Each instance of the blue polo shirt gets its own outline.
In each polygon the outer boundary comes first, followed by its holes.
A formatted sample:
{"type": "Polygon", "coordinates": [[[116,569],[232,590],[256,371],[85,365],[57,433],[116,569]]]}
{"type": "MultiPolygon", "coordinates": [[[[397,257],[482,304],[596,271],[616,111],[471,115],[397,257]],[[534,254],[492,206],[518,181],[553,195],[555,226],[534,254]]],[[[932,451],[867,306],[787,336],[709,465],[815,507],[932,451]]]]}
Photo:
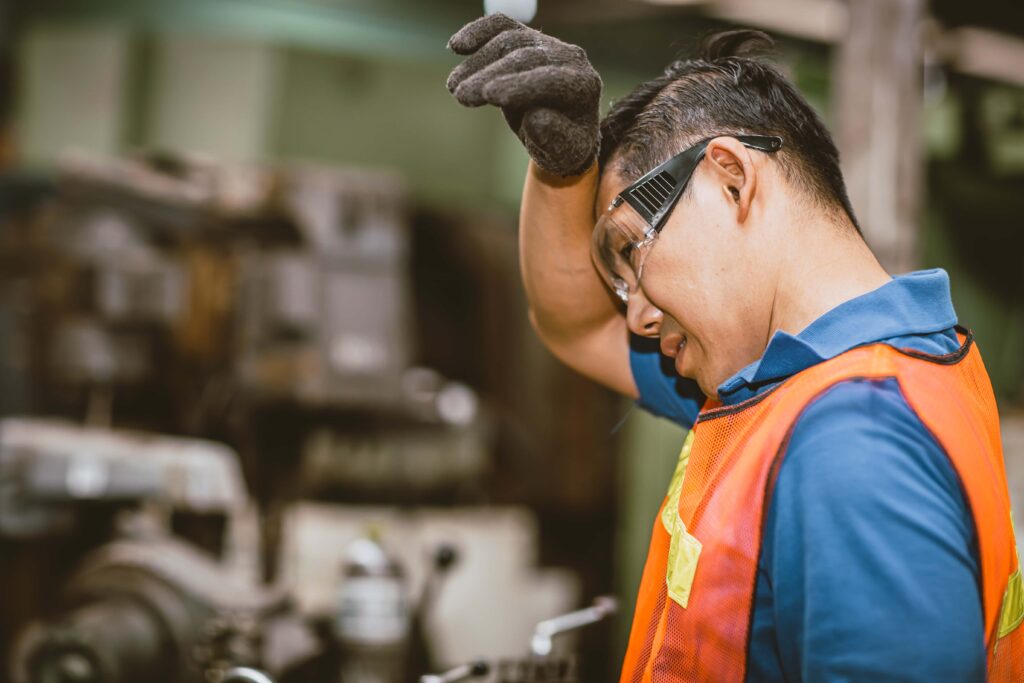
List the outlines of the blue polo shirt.
{"type": "MultiPolygon", "coordinates": [[[[922,681],[984,681],[986,665],[976,530],[957,475],[943,450],[914,413],[894,380],[857,380],[840,383],[812,402],[795,424],[765,521],[752,618],[748,671],[749,681],[922,681]]],[[[768,389],[796,373],[858,346],[878,342],[933,354],[947,354],[959,348],[947,274],[939,269],[898,276],[879,288],[834,308],[796,335],[776,332],[761,357],[719,386],[719,399],[726,405],[739,403],[768,389]]],[[[690,428],[704,399],[694,382],[679,377],[650,340],[634,338],[630,361],[643,408],[690,428]]]]}

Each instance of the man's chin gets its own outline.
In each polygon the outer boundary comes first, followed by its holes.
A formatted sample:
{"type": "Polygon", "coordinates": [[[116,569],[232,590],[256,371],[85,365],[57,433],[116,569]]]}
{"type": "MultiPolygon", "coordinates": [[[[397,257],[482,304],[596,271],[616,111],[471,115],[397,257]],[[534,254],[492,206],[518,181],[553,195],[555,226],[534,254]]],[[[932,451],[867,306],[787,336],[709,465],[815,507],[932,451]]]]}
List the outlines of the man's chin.
{"type": "Polygon", "coordinates": [[[704,395],[711,397],[716,397],[718,384],[710,382],[700,367],[694,367],[696,358],[693,356],[695,349],[689,348],[689,344],[685,344],[679,351],[673,360],[674,369],[679,376],[696,382],[704,395]]]}
{"type": "Polygon", "coordinates": [[[707,357],[695,355],[698,348],[691,348],[688,342],[679,351],[673,360],[676,373],[682,377],[696,382],[701,391],[706,397],[718,400],[718,386],[727,379],[728,375],[719,379],[717,373],[708,372],[701,361],[705,361],[707,357]],[[698,364],[698,367],[693,367],[698,364]]]}
{"type": "Polygon", "coordinates": [[[716,400],[718,399],[718,388],[721,383],[711,379],[699,372],[698,371],[692,379],[696,382],[704,395],[708,398],[716,400]]]}

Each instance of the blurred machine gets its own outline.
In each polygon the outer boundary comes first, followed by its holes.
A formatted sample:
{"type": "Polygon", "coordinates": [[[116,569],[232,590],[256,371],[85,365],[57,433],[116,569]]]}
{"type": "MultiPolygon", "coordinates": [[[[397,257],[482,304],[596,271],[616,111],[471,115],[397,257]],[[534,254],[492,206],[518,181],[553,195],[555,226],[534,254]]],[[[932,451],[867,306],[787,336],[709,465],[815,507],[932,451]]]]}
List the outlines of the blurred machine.
{"type": "Polygon", "coordinates": [[[40,537],[72,532],[82,508],[136,506],[142,501],[165,508],[169,515],[185,514],[215,518],[222,523],[245,504],[248,496],[236,456],[228,447],[208,441],[81,427],[67,421],[33,418],[9,418],[0,420],[0,535],[12,539],[40,537]]]}
{"type": "MultiPolygon", "coordinates": [[[[456,550],[441,545],[418,598],[404,588],[402,568],[371,538],[351,544],[335,613],[301,612],[287,587],[255,581],[244,553],[234,548],[248,499],[235,454],[223,445],[199,440],[76,426],[65,422],[24,418],[0,420],[0,538],[6,552],[46,575],[46,561],[25,552],[42,542],[73,538],[98,513],[104,527],[55,582],[38,584],[46,605],[30,624],[9,624],[4,630],[16,633],[9,661],[15,683],[202,683],[242,676],[245,668],[279,680],[363,683],[406,680],[414,669],[427,665],[422,614],[429,608],[445,571],[456,561],[456,550]],[[213,535],[174,524],[183,514],[212,524],[213,535]]],[[[5,585],[25,585],[15,566],[4,565],[5,585]]]]}
{"type": "Polygon", "coordinates": [[[460,501],[464,491],[480,492],[493,465],[492,420],[474,389],[418,362],[409,236],[400,182],[388,174],[307,167],[224,167],[199,158],[156,156],[111,160],[77,156],[63,162],[54,199],[33,220],[2,228],[0,262],[18,265],[0,273],[0,293],[21,306],[0,332],[19,385],[30,388],[8,412],[54,418],[10,417],[0,423],[0,581],[19,588],[0,615],[0,665],[19,683],[220,683],[234,681],[404,683],[461,657],[476,630],[499,643],[543,616],[570,608],[579,586],[563,572],[542,583],[531,599],[515,599],[497,625],[476,607],[494,599],[496,575],[514,592],[536,558],[537,531],[529,513],[432,515],[415,512],[423,503],[460,501]],[[388,506],[401,518],[383,531],[344,502],[388,506]],[[440,529],[428,542],[399,528],[414,518],[440,529]],[[458,620],[434,614],[461,604],[476,611],[458,620]],[[460,588],[450,598],[440,587],[448,574],[460,588]]]}
{"type": "MultiPolygon", "coordinates": [[[[399,683],[435,665],[427,641],[439,615],[432,615],[446,575],[458,563],[459,551],[449,544],[437,544],[413,589],[404,562],[389,553],[374,533],[355,538],[346,546],[333,609],[304,609],[295,592],[282,584],[260,585],[245,570],[247,563],[225,551],[248,499],[234,453],[223,445],[197,440],[77,426],[59,421],[22,418],[0,420],[0,534],[8,549],[18,552],[20,543],[70,537],[90,514],[102,511],[109,524],[57,586],[39,586],[50,594],[49,606],[27,626],[20,626],[11,653],[11,674],[15,683],[175,683],[296,681],[332,683],[399,683]],[[196,538],[194,532],[173,534],[173,517],[184,514],[201,515],[223,534],[196,538]]],[[[553,644],[559,635],[602,620],[616,611],[614,601],[602,598],[592,607],[538,623],[534,631],[529,659],[505,659],[492,666],[468,665],[466,676],[494,672],[500,683],[571,683],[578,680],[575,658],[553,644]]],[[[486,611],[476,609],[469,630],[493,620],[486,611]]],[[[459,680],[448,674],[423,680],[459,680]]]]}
{"type": "MultiPolygon", "coordinates": [[[[5,552],[4,584],[39,589],[45,606],[28,627],[8,622],[4,630],[20,630],[10,655],[13,678],[19,683],[154,682],[179,683],[207,681],[209,672],[245,664],[265,665],[263,653],[271,633],[284,633],[277,624],[291,623],[295,656],[306,654],[312,637],[294,638],[302,629],[284,591],[254,584],[235,566],[218,559],[226,530],[244,507],[247,496],[235,454],[225,446],[205,441],[81,427],[58,421],[23,418],[0,420],[0,534],[5,552]],[[28,552],[43,542],[60,543],[84,532],[94,541],[69,557],[72,569],[54,583],[26,583],[18,568],[53,577],[49,561],[65,559],[28,552]],[[174,517],[183,515],[208,522],[213,533],[172,535],[174,517]]],[[[18,615],[10,609],[4,619],[18,615]]]]}
{"type": "Polygon", "coordinates": [[[56,203],[26,238],[9,246],[38,267],[26,276],[37,313],[27,363],[37,381],[36,409],[84,417],[95,423],[137,423],[169,433],[206,433],[235,442],[263,427],[297,430],[292,454],[308,461],[307,483],[373,490],[385,476],[390,487],[428,489],[479,476],[486,465],[487,425],[475,391],[416,364],[409,266],[409,238],[399,181],[391,175],[308,167],[222,167],[197,159],[157,158],[109,161],[72,156],[64,164],[56,203]]]}
{"type": "Polygon", "coordinates": [[[21,636],[14,657],[15,680],[24,683],[200,683],[239,665],[267,666],[263,652],[280,630],[274,621],[297,617],[289,612],[286,594],[246,583],[234,577],[211,558],[191,546],[162,534],[120,539],[102,547],[81,566],[62,591],[63,612],[52,621],[36,623],[21,636]]]}
{"type": "Polygon", "coordinates": [[[595,600],[592,606],[538,622],[530,643],[530,657],[499,661],[495,665],[483,659],[465,664],[438,675],[429,674],[420,677],[419,683],[456,683],[460,681],[482,680],[486,679],[501,683],[576,683],[580,681],[577,657],[573,654],[566,654],[555,649],[555,639],[578,630],[601,622],[614,615],[618,609],[617,601],[611,596],[601,596],[595,600]]]}

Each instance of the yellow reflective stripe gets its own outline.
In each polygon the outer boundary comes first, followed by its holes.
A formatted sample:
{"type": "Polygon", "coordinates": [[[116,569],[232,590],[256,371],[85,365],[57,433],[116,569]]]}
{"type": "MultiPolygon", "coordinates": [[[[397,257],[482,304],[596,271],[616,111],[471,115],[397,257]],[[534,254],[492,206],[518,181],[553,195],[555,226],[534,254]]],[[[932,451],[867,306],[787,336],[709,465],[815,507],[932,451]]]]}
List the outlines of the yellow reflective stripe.
{"type": "Polygon", "coordinates": [[[696,538],[688,533],[682,520],[676,511],[675,516],[675,529],[672,534],[666,569],[666,586],[668,596],[682,607],[687,607],[702,545],[696,538]]]}
{"type": "Polygon", "coordinates": [[[694,438],[694,430],[690,430],[685,440],[666,495],[667,500],[662,510],[661,521],[667,533],[673,535],[683,480],[694,438]]]}
{"type": "MultiPolygon", "coordinates": [[[[1019,553],[1018,554],[1018,568],[1008,579],[1000,610],[997,639],[1002,638],[1016,629],[1024,620],[1024,582],[1021,575],[1019,553]]],[[[1016,547],[1016,533],[1012,510],[1010,514],[1011,537],[1016,547]]]]}
{"type": "Polygon", "coordinates": [[[666,501],[661,513],[661,522],[666,531],[671,537],[666,566],[666,586],[668,596],[678,604],[685,608],[688,604],[697,564],[702,547],[700,542],[688,533],[678,510],[682,486],[694,439],[694,433],[692,429],[685,439],[666,497],[666,501]]]}
{"type": "Polygon", "coordinates": [[[1024,620],[1024,582],[1019,567],[1009,578],[1002,602],[999,619],[998,638],[1002,638],[1016,629],[1024,620]]]}

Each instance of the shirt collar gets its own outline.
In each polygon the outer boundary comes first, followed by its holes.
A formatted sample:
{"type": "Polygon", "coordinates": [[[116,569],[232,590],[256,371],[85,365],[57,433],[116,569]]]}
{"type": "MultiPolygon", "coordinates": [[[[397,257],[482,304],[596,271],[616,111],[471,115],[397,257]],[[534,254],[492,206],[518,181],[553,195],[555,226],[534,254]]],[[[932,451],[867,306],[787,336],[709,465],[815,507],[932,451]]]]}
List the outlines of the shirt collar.
{"type": "Polygon", "coordinates": [[[755,395],[759,387],[765,387],[858,346],[911,335],[926,335],[948,330],[958,323],[952,303],[947,272],[941,269],[931,269],[895,277],[881,287],[843,303],[819,317],[795,336],[778,330],[770,340],[761,358],[747,366],[719,386],[719,400],[725,404],[734,404],[755,395]]]}

